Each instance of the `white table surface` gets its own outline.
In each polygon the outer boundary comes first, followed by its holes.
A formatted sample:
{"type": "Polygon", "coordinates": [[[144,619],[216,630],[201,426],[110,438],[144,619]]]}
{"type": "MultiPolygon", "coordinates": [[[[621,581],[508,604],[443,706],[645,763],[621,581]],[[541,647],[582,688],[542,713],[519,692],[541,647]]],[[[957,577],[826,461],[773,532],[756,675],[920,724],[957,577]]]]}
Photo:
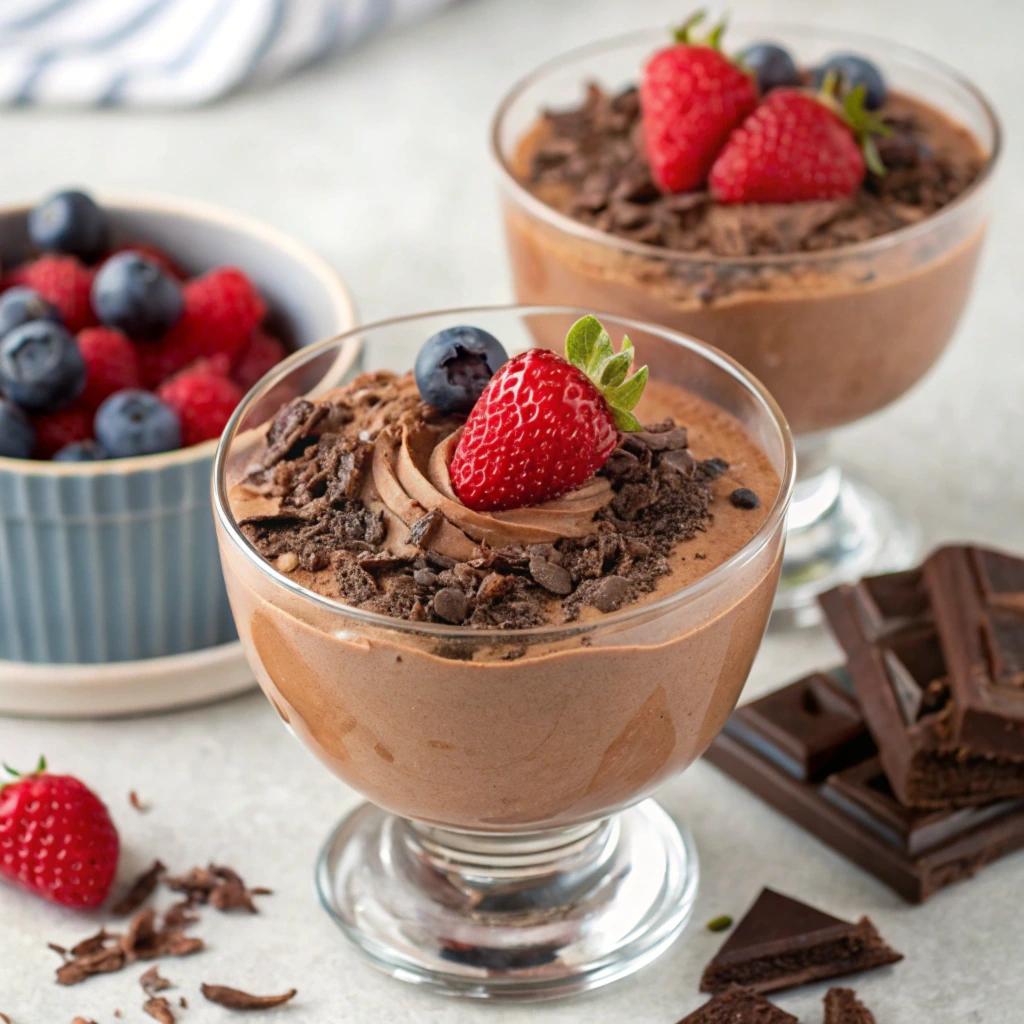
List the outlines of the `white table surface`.
{"type": "MultiPolygon", "coordinates": [[[[724,911],[738,917],[763,884],[779,887],[846,918],[868,913],[907,959],[893,970],[865,976],[855,982],[881,1024],[1017,1024],[1024,1019],[1023,855],[1008,858],[973,880],[914,908],[702,763],[664,787],[659,796],[670,812],[691,824],[702,854],[703,878],[693,925],[657,964],[599,994],[540,1007],[484,1006],[442,1000],[379,975],[348,948],[316,903],[311,883],[314,858],[329,826],[357,800],[287,735],[263,697],[255,694],[212,707],[156,717],[108,722],[0,721],[0,756],[24,766],[45,750],[55,769],[77,772],[107,798],[124,839],[126,878],[157,855],[179,869],[213,859],[235,865],[251,882],[274,887],[260,917],[228,919],[210,912],[201,927],[209,952],[161,967],[193,1004],[181,1020],[214,1023],[238,1018],[198,998],[200,979],[270,992],[296,986],[301,994],[290,1007],[264,1019],[312,1022],[631,1022],[670,1024],[702,1002],[696,991],[700,969],[721,942],[702,923],[724,911]],[[130,788],[153,805],[145,816],[127,806],[130,788]]],[[[565,48],[622,30],[679,20],[679,0],[476,0],[273,89],[241,96],[209,109],[180,113],[3,112],[3,202],[74,182],[111,191],[164,191],[226,204],[268,220],[322,251],[347,274],[364,319],[459,304],[504,301],[511,296],[484,137],[492,107],[512,79],[565,48]]],[[[1024,229],[1021,45],[1024,5],[936,0],[928,5],[869,0],[846,4],[807,0],[750,0],[732,5],[737,14],[824,23],[881,33],[941,56],[975,78],[1002,111],[1009,133],[995,220],[974,300],[948,355],[923,385],[887,413],[844,433],[836,445],[842,457],[921,516],[929,541],[969,536],[1024,549],[1024,504],[1020,238],[1024,229]]],[[[0,1008],[18,1024],[66,1024],[77,1013],[107,1024],[119,1006],[126,1021],[144,1021],[135,969],[64,990],[51,981],[56,959],[44,943],[74,941],[94,925],[3,888],[0,892],[0,1008]]],[[[765,642],[747,691],[754,694],[836,657],[831,641],[814,632],[765,642]]],[[[821,1020],[822,984],[778,999],[808,1024],[821,1020]]]]}

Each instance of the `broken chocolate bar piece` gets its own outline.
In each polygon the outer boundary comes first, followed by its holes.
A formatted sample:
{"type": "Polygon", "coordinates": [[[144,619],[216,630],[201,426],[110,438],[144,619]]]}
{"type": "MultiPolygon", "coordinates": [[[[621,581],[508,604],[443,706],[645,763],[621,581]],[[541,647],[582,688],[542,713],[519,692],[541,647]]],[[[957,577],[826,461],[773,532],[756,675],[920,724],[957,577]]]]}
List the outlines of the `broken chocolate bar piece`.
{"type": "Polygon", "coordinates": [[[994,759],[1024,761],[1024,561],[996,551],[974,547],[940,549],[926,564],[924,571],[946,659],[953,699],[954,730],[961,747],[994,759]]]}
{"type": "Polygon", "coordinates": [[[861,1002],[857,999],[856,994],[853,990],[846,988],[831,988],[824,998],[824,1024],[876,1024],[876,1019],[872,1012],[861,1002]]]}
{"type": "Polygon", "coordinates": [[[705,969],[701,981],[701,991],[721,993],[733,985],[741,985],[763,994],[819,980],[846,975],[898,962],[903,957],[884,942],[869,919],[863,916],[856,924],[845,921],[766,887],[705,969]]]}
{"type": "Polygon", "coordinates": [[[748,988],[734,987],[715,996],[701,1007],[678,1022],[678,1024],[754,1024],[798,1024],[797,1018],[775,1006],[762,996],[748,988]]]}
{"type": "MultiPolygon", "coordinates": [[[[986,864],[1024,846],[1024,798],[1008,799],[982,806],[935,810],[916,810],[902,806],[895,797],[878,759],[872,755],[854,763],[837,756],[838,769],[828,776],[806,779],[790,753],[797,742],[808,743],[801,715],[810,679],[817,688],[825,684],[817,673],[736,710],[705,756],[711,763],[832,848],[896,890],[908,901],[922,902],[941,888],[973,875],[986,864]],[[760,728],[765,705],[772,706],[777,728],[784,731],[783,721],[798,722],[794,734],[774,745],[760,728]]],[[[847,680],[841,671],[826,675],[827,684],[840,691],[847,680]]],[[[833,729],[827,717],[820,720],[823,734],[833,729]]],[[[820,748],[823,763],[828,761],[825,743],[820,748]]],[[[860,718],[859,726],[866,741],[866,724],[860,718]]]]}
{"type": "MultiPolygon", "coordinates": [[[[981,605],[982,584],[972,589],[971,564],[987,564],[987,553],[969,547],[940,548],[919,570],[865,579],[858,584],[841,586],[823,595],[820,602],[832,629],[849,656],[849,670],[857,696],[896,796],[906,805],[928,808],[955,806],[1024,795],[1024,738],[1007,725],[1012,719],[1001,717],[1010,700],[997,707],[990,697],[1001,688],[978,683],[980,653],[971,654],[971,628],[962,618],[981,605]]],[[[1004,555],[991,571],[991,590],[1005,594],[1014,583],[1004,555]]],[[[1024,687],[1012,694],[1024,715],[1024,687]]],[[[1021,616],[1021,649],[1024,653],[1024,620],[1021,616]]],[[[1012,638],[1003,647],[1013,650],[1012,638]]],[[[1011,653],[1002,662],[1013,663],[1011,653]]]]}

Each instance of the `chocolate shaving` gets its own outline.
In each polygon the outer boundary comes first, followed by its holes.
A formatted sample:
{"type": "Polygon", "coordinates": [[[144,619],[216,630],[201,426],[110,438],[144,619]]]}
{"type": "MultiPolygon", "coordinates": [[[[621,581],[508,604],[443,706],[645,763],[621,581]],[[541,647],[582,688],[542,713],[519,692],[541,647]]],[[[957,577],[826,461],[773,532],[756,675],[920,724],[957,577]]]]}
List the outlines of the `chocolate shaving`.
{"type": "Polygon", "coordinates": [[[254,1010],[274,1008],[290,1001],[298,992],[294,988],[280,995],[262,996],[251,994],[231,987],[203,983],[201,987],[202,993],[207,1000],[230,1009],[243,1010],[254,1010]]]}
{"type": "Polygon", "coordinates": [[[260,888],[248,889],[239,875],[231,868],[221,865],[210,864],[207,868],[195,867],[185,875],[167,878],[166,883],[171,890],[185,893],[189,904],[195,905],[208,904],[221,911],[242,909],[254,914],[259,911],[251,896],[269,894],[271,890],[260,888]]]}
{"type": "Polygon", "coordinates": [[[154,996],[146,1000],[142,1007],[143,1011],[148,1015],[162,1024],[175,1024],[176,1019],[169,1002],[166,997],[154,996]]]}
{"type": "Polygon", "coordinates": [[[129,794],[129,802],[132,807],[141,813],[144,813],[150,809],[150,805],[142,801],[135,790],[131,790],[129,794]]]}
{"type": "Polygon", "coordinates": [[[161,861],[156,860],[152,865],[138,876],[124,895],[111,907],[111,913],[117,916],[127,916],[133,913],[146,902],[155,890],[166,869],[161,861]]]}
{"type": "Polygon", "coordinates": [[[152,995],[171,987],[171,982],[159,974],[159,969],[155,964],[142,974],[139,979],[139,983],[147,995],[152,995]]]}
{"type": "Polygon", "coordinates": [[[440,525],[444,518],[440,511],[434,509],[415,521],[410,528],[409,543],[421,548],[426,546],[426,544],[440,525]]]}
{"type": "Polygon", "coordinates": [[[48,948],[65,958],[69,957],[69,952],[67,948],[51,942],[47,943],[48,948]]]}
{"type": "Polygon", "coordinates": [[[116,945],[89,954],[81,955],[57,968],[56,979],[59,984],[69,986],[77,984],[96,974],[111,973],[121,970],[125,966],[126,960],[123,949],[116,945]]]}
{"type": "MultiPolygon", "coordinates": [[[[3,1022],[3,1024],[12,1024],[11,1018],[4,1013],[0,1011],[0,1022],[3,1022]]],[[[76,1020],[81,1021],[83,1018],[76,1018],[76,1020]]]]}
{"type": "MultiPolygon", "coordinates": [[[[70,1024],[97,1024],[93,1020],[84,1018],[80,1016],[75,1016],[70,1024]]],[[[0,1019],[4,1020],[7,1024],[11,1024],[10,1019],[0,1013],[0,1019]]],[[[114,1015],[117,1015],[116,1011],[114,1015]]]]}

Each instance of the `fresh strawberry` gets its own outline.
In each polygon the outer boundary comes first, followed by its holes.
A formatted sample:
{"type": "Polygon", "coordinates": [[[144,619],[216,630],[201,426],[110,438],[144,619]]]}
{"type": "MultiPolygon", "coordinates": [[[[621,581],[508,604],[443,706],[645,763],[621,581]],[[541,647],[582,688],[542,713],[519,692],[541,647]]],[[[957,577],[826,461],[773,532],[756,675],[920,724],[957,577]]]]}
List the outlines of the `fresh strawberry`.
{"type": "Polygon", "coordinates": [[[282,342],[258,327],[235,363],[230,377],[246,392],[272,368],[285,358],[287,351],[282,342]]]}
{"type": "Polygon", "coordinates": [[[0,874],[26,890],[66,907],[86,910],[99,906],[109,893],[116,873],[119,854],[119,837],[106,807],[92,791],[74,777],[53,775],[46,772],[45,760],[41,760],[35,773],[24,777],[8,769],[17,779],[0,790],[0,874]]]}
{"type": "Polygon", "coordinates": [[[546,349],[532,349],[510,360],[497,370],[469,415],[450,465],[451,482],[460,500],[475,511],[513,509],[552,500],[578,488],[604,465],[617,443],[620,430],[640,430],[633,412],[647,381],[647,366],[628,377],[634,352],[627,337],[616,355],[609,335],[593,315],[580,319],[570,330],[566,342],[567,360],[546,349]]]}
{"type": "Polygon", "coordinates": [[[884,172],[871,136],[886,131],[882,124],[864,110],[864,88],[860,87],[849,94],[841,108],[827,93],[816,95],[797,89],[782,88],[771,91],[762,104],[734,131],[712,167],[709,183],[712,196],[721,203],[781,203],[842,199],[854,194],[865,178],[866,166],[879,173],[884,172]]]}
{"type": "Polygon", "coordinates": [[[253,332],[265,315],[266,307],[259,293],[246,275],[235,268],[223,267],[190,281],[183,287],[184,313],[172,329],[159,341],[140,348],[145,384],[154,387],[197,360],[223,353],[231,362],[241,353],[253,332]]]}
{"type": "Polygon", "coordinates": [[[34,415],[30,418],[36,437],[34,457],[40,459],[49,459],[59,450],[72,443],[92,439],[93,433],[94,409],[79,398],[70,406],[56,412],[34,415]]]}
{"type": "Polygon", "coordinates": [[[691,17],[676,34],[677,44],[654,54],[644,69],[640,89],[643,128],[649,162],[654,179],[664,192],[679,192],[701,188],[717,155],[732,131],[758,105],[755,79],[741,67],[730,61],[718,48],[725,24],[719,25],[701,44],[692,40],[693,29],[703,17],[701,13],[691,17]]]}
{"type": "Polygon", "coordinates": [[[164,383],[158,390],[158,397],[176,412],[181,424],[183,446],[188,446],[219,437],[233,412],[243,397],[243,392],[236,384],[218,372],[207,361],[202,361],[164,383]]]}
{"type": "Polygon", "coordinates": [[[26,265],[22,275],[24,284],[32,288],[56,308],[64,325],[70,332],[75,333],[98,323],[89,300],[94,273],[73,256],[59,255],[45,255],[26,265]]]}
{"type": "Polygon", "coordinates": [[[86,329],[77,335],[78,346],[86,365],[86,386],[79,400],[85,407],[95,410],[107,397],[117,391],[142,387],[141,367],[136,348],[121,332],[108,328],[101,327],[86,329]]]}

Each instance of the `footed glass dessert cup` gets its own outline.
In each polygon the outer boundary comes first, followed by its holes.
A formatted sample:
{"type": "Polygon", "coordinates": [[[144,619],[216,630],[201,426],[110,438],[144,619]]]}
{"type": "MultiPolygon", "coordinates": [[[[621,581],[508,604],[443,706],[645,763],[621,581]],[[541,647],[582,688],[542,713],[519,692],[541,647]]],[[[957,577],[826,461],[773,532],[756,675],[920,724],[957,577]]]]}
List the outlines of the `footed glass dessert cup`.
{"type": "MultiPolygon", "coordinates": [[[[322,904],[347,936],[379,967],[396,977],[457,996],[537,1000],[591,989],[633,972],[662,952],[682,930],[693,907],[699,875],[692,837],[649,798],[658,785],[689,766],[711,743],[735,705],[766,629],[781,566],[786,514],[794,483],[795,457],[787,424],[769,392],[727,356],[669,329],[623,319],[603,318],[613,339],[627,332],[653,379],[677,384],[733,415],[779,476],[779,493],[749,541],[694,582],[613,612],[535,628],[500,630],[406,621],[347,605],[305,589],[258,554],[233,516],[233,488],[281,404],[298,395],[317,396],[360,369],[406,370],[426,337],[455,324],[472,324],[494,334],[512,354],[564,335],[583,310],[510,306],[427,314],[371,325],[297,353],[252,390],[223,435],[216,463],[214,500],[223,565],[233,612],[251,666],[281,719],[329,770],[368,800],[333,829],[315,873],[322,904]]],[[[713,544],[713,522],[696,546],[713,544]]]]}
{"type": "Polygon", "coordinates": [[[917,383],[938,360],[953,334],[971,290],[987,222],[992,173],[1001,150],[1000,124],[983,94],[942,63],[906,47],[853,33],[790,24],[730,24],[725,45],[730,54],[755,41],[775,40],[788,48],[800,66],[811,67],[835,52],[860,53],[881,68],[892,92],[927,105],[967,131],[976,141],[983,167],[973,183],[949,204],[922,220],[870,239],[821,250],[748,257],[718,256],[647,244],[589,226],[544,201],[523,182],[540,114],[579,105],[590,82],[612,93],[638,81],[644,62],[670,39],[664,29],[634,33],[581,48],[553,60],[516,84],[501,102],[491,127],[515,296],[521,302],[565,302],[655,322],[702,339],[728,353],[760,379],[779,402],[797,438],[798,479],[789,517],[784,566],[776,606],[780,621],[803,626],[818,621],[816,596],[841,582],[911,566],[920,552],[918,527],[870,487],[840,468],[829,456],[829,440],[835,430],[884,409],[917,383]]]}

